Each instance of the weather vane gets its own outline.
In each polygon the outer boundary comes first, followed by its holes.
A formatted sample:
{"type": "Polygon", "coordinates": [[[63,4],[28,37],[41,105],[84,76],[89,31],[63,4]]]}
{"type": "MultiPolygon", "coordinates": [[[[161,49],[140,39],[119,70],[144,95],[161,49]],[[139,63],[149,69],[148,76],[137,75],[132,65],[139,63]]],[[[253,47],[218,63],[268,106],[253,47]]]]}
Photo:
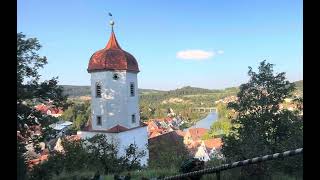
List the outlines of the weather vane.
{"type": "Polygon", "coordinates": [[[110,24],[112,28],[112,32],[113,30],[114,22],[112,16],[112,15],[109,11],[108,16],[109,14],[111,21],[110,19],[110,24]]]}

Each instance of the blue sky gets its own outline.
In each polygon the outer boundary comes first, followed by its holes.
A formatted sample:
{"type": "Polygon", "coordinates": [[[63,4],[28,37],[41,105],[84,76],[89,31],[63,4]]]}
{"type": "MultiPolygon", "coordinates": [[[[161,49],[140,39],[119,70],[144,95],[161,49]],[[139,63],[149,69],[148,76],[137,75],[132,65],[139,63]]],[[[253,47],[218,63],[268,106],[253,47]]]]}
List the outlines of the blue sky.
{"type": "Polygon", "coordinates": [[[22,32],[29,37],[37,37],[43,46],[39,53],[48,57],[48,64],[40,72],[45,80],[58,75],[60,84],[77,85],[90,85],[90,74],[86,71],[89,59],[94,52],[105,47],[111,32],[109,23],[108,11],[112,12],[115,22],[115,32],[119,43],[122,48],[136,57],[141,71],[138,75],[140,88],[147,88],[168,90],[188,86],[216,89],[240,85],[248,80],[247,72],[250,65],[255,69],[263,59],[275,64],[275,72],[286,72],[289,81],[301,80],[303,72],[303,31],[302,0],[201,0],[197,1],[169,0],[139,0],[135,1],[125,0],[57,0],[53,1],[45,0],[18,0],[18,18],[17,31],[22,32]]]}

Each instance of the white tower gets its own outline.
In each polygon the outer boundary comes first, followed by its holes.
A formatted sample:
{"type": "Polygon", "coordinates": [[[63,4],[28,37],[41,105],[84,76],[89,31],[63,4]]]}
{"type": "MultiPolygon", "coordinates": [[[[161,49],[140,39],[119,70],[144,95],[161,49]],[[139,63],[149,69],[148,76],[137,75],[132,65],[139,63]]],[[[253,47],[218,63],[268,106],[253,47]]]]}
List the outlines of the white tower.
{"type": "Polygon", "coordinates": [[[148,143],[147,129],[146,125],[140,122],[139,107],[139,99],[137,77],[139,70],[138,64],[135,58],[129,53],[121,49],[121,48],[116,39],[113,29],[114,22],[111,21],[112,30],[110,38],[105,48],[96,52],[91,56],[87,70],[91,75],[91,107],[92,111],[91,116],[90,126],[84,130],[77,132],[84,138],[93,136],[98,133],[102,133],[109,137],[117,140],[120,155],[124,154],[124,149],[132,143],[136,144],[140,150],[145,150],[147,154],[145,158],[141,159],[141,164],[147,164],[148,154],[147,143],[148,143]]]}

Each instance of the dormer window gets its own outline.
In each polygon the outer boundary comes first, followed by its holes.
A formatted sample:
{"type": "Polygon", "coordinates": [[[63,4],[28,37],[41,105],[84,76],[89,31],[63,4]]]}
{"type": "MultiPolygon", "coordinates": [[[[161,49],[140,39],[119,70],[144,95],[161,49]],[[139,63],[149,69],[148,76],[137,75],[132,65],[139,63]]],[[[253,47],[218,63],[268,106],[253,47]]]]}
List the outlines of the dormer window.
{"type": "Polygon", "coordinates": [[[101,86],[98,82],[96,85],[96,98],[101,98],[101,86]]]}
{"type": "Polygon", "coordinates": [[[130,94],[132,97],[135,96],[135,87],[133,82],[131,83],[130,84],[130,94]]]}

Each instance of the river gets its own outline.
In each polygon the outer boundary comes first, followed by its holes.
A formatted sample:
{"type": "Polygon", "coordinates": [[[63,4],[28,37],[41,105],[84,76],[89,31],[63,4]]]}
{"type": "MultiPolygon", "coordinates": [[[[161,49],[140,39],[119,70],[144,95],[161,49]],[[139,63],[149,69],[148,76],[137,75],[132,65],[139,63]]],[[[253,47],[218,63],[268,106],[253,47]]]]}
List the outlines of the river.
{"type": "Polygon", "coordinates": [[[204,118],[205,119],[200,120],[194,125],[184,130],[187,130],[191,128],[203,128],[210,129],[210,127],[213,123],[213,122],[217,120],[218,116],[217,117],[217,112],[215,111],[210,113],[204,118]]]}

